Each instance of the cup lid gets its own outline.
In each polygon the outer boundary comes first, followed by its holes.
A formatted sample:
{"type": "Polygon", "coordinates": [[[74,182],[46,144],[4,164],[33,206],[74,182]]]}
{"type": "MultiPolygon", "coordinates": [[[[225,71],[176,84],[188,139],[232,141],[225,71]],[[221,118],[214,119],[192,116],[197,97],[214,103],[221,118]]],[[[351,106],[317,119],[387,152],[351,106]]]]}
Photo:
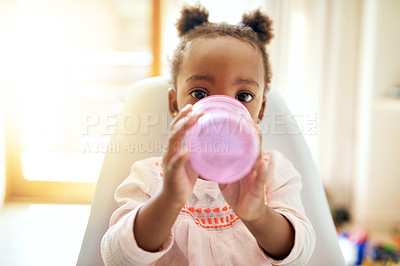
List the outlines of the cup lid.
{"type": "Polygon", "coordinates": [[[231,183],[236,181],[243,177],[250,172],[259,154],[259,141],[252,124],[248,122],[250,114],[243,104],[233,98],[224,95],[208,96],[197,103],[193,106],[193,112],[202,111],[205,113],[191,129],[187,131],[185,138],[187,147],[190,152],[190,161],[194,169],[205,179],[222,183],[231,183]]]}

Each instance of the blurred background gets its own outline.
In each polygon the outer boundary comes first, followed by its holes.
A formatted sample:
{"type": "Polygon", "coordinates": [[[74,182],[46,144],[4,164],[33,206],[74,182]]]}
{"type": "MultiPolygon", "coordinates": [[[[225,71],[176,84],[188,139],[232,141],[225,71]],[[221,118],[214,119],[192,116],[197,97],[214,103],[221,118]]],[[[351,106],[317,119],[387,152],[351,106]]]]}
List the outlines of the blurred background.
{"type": "MultiPolygon", "coordinates": [[[[371,246],[382,248],[393,261],[399,258],[400,202],[400,0],[234,0],[203,1],[163,0],[0,0],[0,265],[56,265],[75,265],[90,210],[90,204],[111,133],[109,129],[115,121],[129,90],[135,82],[148,77],[168,74],[168,58],[178,41],[174,24],[184,3],[200,3],[210,11],[210,21],[238,23],[244,11],[260,8],[273,18],[275,37],[268,48],[273,71],[272,88],[281,93],[295,117],[309,145],[324,185],[340,237],[346,240],[348,235],[355,231],[364,236],[360,240],[343,244],[349,264],[357,264],[353,248],[359,248],[360,241],[368,240],[371,246]]],[[[363,260],[388,260],[371,256],[363,260]]]]}

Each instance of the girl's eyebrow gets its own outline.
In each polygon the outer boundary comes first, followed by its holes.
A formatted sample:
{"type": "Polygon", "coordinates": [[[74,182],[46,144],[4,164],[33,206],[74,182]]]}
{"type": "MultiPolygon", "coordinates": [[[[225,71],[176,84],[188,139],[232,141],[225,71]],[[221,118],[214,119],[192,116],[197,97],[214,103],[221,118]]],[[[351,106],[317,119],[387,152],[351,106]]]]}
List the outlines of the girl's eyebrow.
{"type": "MultiPolygon", "coordinates": [[[[245,84],[252,85],[258,88],[260,88],[259,84],[254,80],[250,78],[237,78],[234,83],[233,85],[238,85],[245,84]]],[[[193,75],[186,79],[186,82],[201,80],[210,82],[214,82],[214,78],[212,76],[204,75],[193,75]]]]}
{"type": "Polygon", "coordinates": [[[260,88],[259,84],[254,80],[253,79],[239,78],[237,80],[236,78],[234,85],[247,84],[255,86],[258,88],[260,88]]]}
{"type": "Polygon", "coordinates": [[[186,79],[186,82],[201,80],[207,81],[209,82],[213,82],[214,80],[214,78],[206,75],[194,75],[190,76],[190,77],[186,79]]]}

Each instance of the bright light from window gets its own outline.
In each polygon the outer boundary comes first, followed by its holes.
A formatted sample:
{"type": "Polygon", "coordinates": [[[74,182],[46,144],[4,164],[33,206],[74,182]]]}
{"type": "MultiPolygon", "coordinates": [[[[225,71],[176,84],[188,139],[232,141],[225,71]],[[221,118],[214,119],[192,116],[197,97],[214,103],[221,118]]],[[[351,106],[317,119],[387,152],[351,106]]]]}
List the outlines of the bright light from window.
{"type": "Polygon", "coordinates": [[[150,19],[151,1],[106,1],[96,2],[73,0],[50,1],[44,0],[21,0],[8,4],[0,3],[1,7],[8,5],[16,12],[9,26],[0,28],[2,40],[7,40],[6,44],[2,44],[2,73],[7,73],[5,90],[15,95],[14,104],[19,111],[15,115],[21,131],[22,145],[22,163],[24,178],[32,180],[84,182],[95,182],[98,178],[105,152],[84,152],[83,142],[93,142],[100,138],[106,143],[109,136],[96,132],[89,134],[83,134],[83,124],[87,116],[107,117],[107,115],[115,115],[121,110],[123,102],[133,84],[140,79],[150,76],[153,59],[150,44],[150,19]],[[131,13],[126,13],[126,6],[130,6],[131,13]]]}

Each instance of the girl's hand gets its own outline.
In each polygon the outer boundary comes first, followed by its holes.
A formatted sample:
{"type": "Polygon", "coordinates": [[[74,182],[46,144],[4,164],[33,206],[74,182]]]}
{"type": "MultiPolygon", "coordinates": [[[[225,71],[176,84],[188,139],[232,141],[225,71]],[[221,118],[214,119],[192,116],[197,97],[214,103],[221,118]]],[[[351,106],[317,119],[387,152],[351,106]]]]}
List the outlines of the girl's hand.
{"type": "Polygon", "coordinates": [[[245,221],[255,221],[264,215],[265,208],[264,201],[264,188],[266,173],[263,159],[259,158],[256,162],[251,172],[241,179],[236,182],[228,184],[219,184],[221,192],[226,201],[240,218],[245,221]]]}
{"type": "Polygon", "coordinates": [[[181,208],[192,193],[194,185],[197,179],[198,175],[191,166],[189,160],[189,152],[183,150],[182,141],[186,131],[197,122],[197,120],[204,114],[191,115],[192,105],[186,105],[174,119],[170,128],[170,135],[167,150],[163,157],[163,162],[165,166],[164,181],[161,195],[172,204],[176,204],[177,208],[181,208]]]}
{"type": "Polygon", "coordinates": [[[240,218],[245,221],[253,221],[259,219],[264,214],[265,208],[265,197],[264,199],[265,192],[265,188],[264,188],[266,176],[265,163],[261,155],[261,144],[262,142],[260,129],[258,125],[253,124],[260,138],[260,155],[253,167],[252,171],[244,177],[236,182],[228,184],[220,184],[219,186],[222,194],[226,201],[240,218]]]}

